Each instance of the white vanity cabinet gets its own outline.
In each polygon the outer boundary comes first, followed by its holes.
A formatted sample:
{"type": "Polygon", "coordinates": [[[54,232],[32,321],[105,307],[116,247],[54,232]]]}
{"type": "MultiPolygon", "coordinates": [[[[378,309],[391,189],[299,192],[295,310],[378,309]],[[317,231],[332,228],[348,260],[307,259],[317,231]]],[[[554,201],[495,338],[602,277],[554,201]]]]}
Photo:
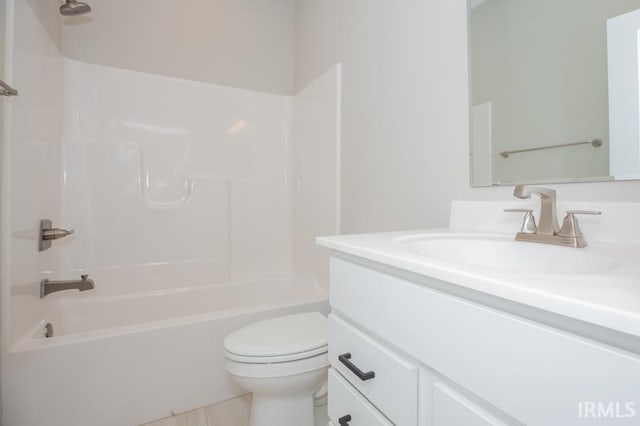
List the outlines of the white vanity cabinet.
{"type": "Polygon", "coordinates": [[[331,365],[329,381],[329,412],[331,420],[336,426],[369,426],[394,424],[400,426],[430,426],[518,425],[565,426],[589,424],[602,425],[640,425],[640,359],[638,355],[530,318],[544,318],[544,312],[531,312],[527,317],[499,308],[500,300],[484,304],[482,299],[462,297],[453,285],[347,255],[331,258],[331,298],[332,312],[329,323],[329,353],[331,365]],[[592,410],[593,404],[606,410],[592,410]]]}

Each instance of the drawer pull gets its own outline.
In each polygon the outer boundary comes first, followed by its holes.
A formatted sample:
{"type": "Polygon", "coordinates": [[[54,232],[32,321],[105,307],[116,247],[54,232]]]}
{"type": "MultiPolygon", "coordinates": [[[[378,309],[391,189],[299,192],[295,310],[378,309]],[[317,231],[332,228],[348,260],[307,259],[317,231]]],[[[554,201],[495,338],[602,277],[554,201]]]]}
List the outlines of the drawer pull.
{"type": "Polygon", "coordinates": [[[361,380],[364,381],[372,379],[376,376],[374,371],[364,372],[361,370],[349,360],[351,359],[351,353],[346,353],[338,356],[338,360],[343,364],[361,380]]]}
{"type": "Polygon", "coordinates": [[[351,415],[346,415],[338,419],[338,422],[340,426],[349,426],[349,424],[348,424],[351,420],[351,415]]]}

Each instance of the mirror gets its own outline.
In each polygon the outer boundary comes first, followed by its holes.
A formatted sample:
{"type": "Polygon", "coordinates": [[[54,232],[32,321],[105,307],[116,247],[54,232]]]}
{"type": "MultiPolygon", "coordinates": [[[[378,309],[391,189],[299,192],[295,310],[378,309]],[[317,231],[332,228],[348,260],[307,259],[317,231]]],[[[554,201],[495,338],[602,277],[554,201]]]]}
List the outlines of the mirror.
{"type": "Polygon", "coordinates": [[[508,185],[520,183],[546,183],[640,179],[640,75],[639,71],[640,25],[640,0],[469,0],[471,112],[471,168],[472,186],[508,185]]]}

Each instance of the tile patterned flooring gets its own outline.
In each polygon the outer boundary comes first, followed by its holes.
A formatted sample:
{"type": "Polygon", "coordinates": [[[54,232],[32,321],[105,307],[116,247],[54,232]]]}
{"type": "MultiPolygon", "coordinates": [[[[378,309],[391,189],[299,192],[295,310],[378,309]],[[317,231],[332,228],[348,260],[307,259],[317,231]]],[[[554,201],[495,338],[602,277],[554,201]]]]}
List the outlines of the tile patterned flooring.
{"type": "Polygon", "coordinates": [[[246,395],[233,399],[166,418],[151,422],[140,426],[249,426],[249,415],[251,403],[251,394],[246,395]]]}

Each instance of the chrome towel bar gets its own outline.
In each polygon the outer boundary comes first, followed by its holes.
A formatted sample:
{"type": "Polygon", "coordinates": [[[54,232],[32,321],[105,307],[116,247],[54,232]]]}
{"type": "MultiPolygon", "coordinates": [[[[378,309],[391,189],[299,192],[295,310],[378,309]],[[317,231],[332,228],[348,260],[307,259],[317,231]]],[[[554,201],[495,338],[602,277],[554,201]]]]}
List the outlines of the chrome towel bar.
{"type": "Polygon", "coordinates": [[[0,80],[0,87],[2,87],[2,90],[0,90],[0,96],[16,96],[18,95],[18,91],[6,83],[1,79],[0,80]]]}
{"type": "Polygon", "coordinates": [[[512,154],[534,151],[551,149],[579,145],[590,144],[594,147],[598,147],[602,146],[603,142],[601,139],[594,139],[590,141],[583,141],[571,143],[552,145],[543,146],[531,148],[516,150],[508,150],[499,153],[504,158],[508,158],[512,154]]]}

